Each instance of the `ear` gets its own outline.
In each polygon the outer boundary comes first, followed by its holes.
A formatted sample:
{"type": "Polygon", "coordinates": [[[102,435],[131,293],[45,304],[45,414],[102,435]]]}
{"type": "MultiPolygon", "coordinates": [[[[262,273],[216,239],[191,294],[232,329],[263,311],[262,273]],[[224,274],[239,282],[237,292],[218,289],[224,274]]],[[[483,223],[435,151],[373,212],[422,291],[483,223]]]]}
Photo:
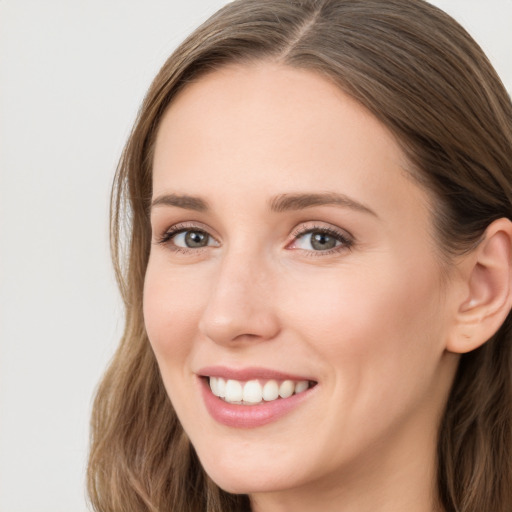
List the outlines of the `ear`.
{"type": "Polygon", "coordinates": [[[490,224],[486,230],[483,239],[475,250],[464,257],[464,293],[458,309],[455,329],[447,343],[447,350],[457,353],[465,353],[475,349],[482,345],[496,333],[505,320],[512,307],[512,222],[504,217],[490,224]]]}

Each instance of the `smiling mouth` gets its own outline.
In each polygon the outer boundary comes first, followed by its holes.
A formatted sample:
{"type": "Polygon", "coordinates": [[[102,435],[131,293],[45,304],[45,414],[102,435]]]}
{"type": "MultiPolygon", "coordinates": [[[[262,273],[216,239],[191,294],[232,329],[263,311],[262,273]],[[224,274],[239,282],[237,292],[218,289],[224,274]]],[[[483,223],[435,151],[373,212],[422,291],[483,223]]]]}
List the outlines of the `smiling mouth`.
{"type": "Polygon", "coordinates": [[[302,393],[315,386],[317,382],[306,380],[276,380],[272,379],[266,380],[256,380],[242,381],[211,376],[206,379],[213,394],[228,403],[239,405],[256,405],[266,402],[271,402],[276,400],[289,398],[293,395],[302,393]]]}

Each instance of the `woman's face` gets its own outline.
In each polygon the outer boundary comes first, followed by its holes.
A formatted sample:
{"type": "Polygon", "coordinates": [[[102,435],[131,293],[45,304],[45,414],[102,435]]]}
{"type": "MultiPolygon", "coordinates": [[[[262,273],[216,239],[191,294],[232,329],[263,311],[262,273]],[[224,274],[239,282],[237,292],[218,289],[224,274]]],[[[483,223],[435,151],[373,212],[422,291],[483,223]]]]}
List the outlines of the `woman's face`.
{"type": "Polygon", "coordinates": [[[145,282],[144,311],[147,330],[169,397],[206,471],[223,489],[243,493],[311,491],[334,487],[358,474],[398,477],[421,465],[427,477],[433,463],[437,422],[454,374],[455,358],[444,350],[453,312],[449,280],[444,281],[425,192],[408,176],[408,163],[393,137],[371,114],[327,80],[314,73],[268,63],[227,67],[186,86],[165,114],[156,139],[151,217],[153,240],[145,282]]]}

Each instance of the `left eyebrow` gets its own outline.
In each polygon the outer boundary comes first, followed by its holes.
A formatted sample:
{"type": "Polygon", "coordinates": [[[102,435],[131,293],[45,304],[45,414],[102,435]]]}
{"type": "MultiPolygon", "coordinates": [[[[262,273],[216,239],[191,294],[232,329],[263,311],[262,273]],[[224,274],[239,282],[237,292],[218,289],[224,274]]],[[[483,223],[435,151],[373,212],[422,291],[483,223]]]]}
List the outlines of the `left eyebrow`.
{"type": "Polygon", "coordinates": [[[208,203],[202,198],[193,196],[173,194],[165,194],[154,199],[151,204],[151,209],[157,206],[170,206],[202,212],[207,211],[209,208],[208,203]]]}
{"type": "Polygon", "coordinates": [[[378,216],[371,208],[343,194],[327,192],[328,193],[286,194],[282,194],[275,197],[269,201],[270,209],[275,212],[281,212],[293,210],[299,210],[316,206],[334,206],[353,209],[365,213],[369,214],[378,218],[378,216]]]}

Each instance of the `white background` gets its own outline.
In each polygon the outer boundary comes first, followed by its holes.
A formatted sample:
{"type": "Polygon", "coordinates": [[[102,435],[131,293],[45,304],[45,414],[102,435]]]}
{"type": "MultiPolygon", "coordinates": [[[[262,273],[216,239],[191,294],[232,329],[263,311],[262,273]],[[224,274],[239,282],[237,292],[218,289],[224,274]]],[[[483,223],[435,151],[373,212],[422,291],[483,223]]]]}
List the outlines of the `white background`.
{"type": "MultiPolygon", "coordinates": [[[[122,325],[122,312],[110,264],[108,244],[108,198],[115,165],[147,86],[169,53],[191,30],[223,4],[226,0],[0,0],[0,512],[82,512],[86,510],[83,481],[87,452],[89,413],[94,388],[117,342],[122,325]]],[[[506,85],[512,92],[512,0],[435,0],[437,4],[461,21],[487,52],[506,85]]]]}

